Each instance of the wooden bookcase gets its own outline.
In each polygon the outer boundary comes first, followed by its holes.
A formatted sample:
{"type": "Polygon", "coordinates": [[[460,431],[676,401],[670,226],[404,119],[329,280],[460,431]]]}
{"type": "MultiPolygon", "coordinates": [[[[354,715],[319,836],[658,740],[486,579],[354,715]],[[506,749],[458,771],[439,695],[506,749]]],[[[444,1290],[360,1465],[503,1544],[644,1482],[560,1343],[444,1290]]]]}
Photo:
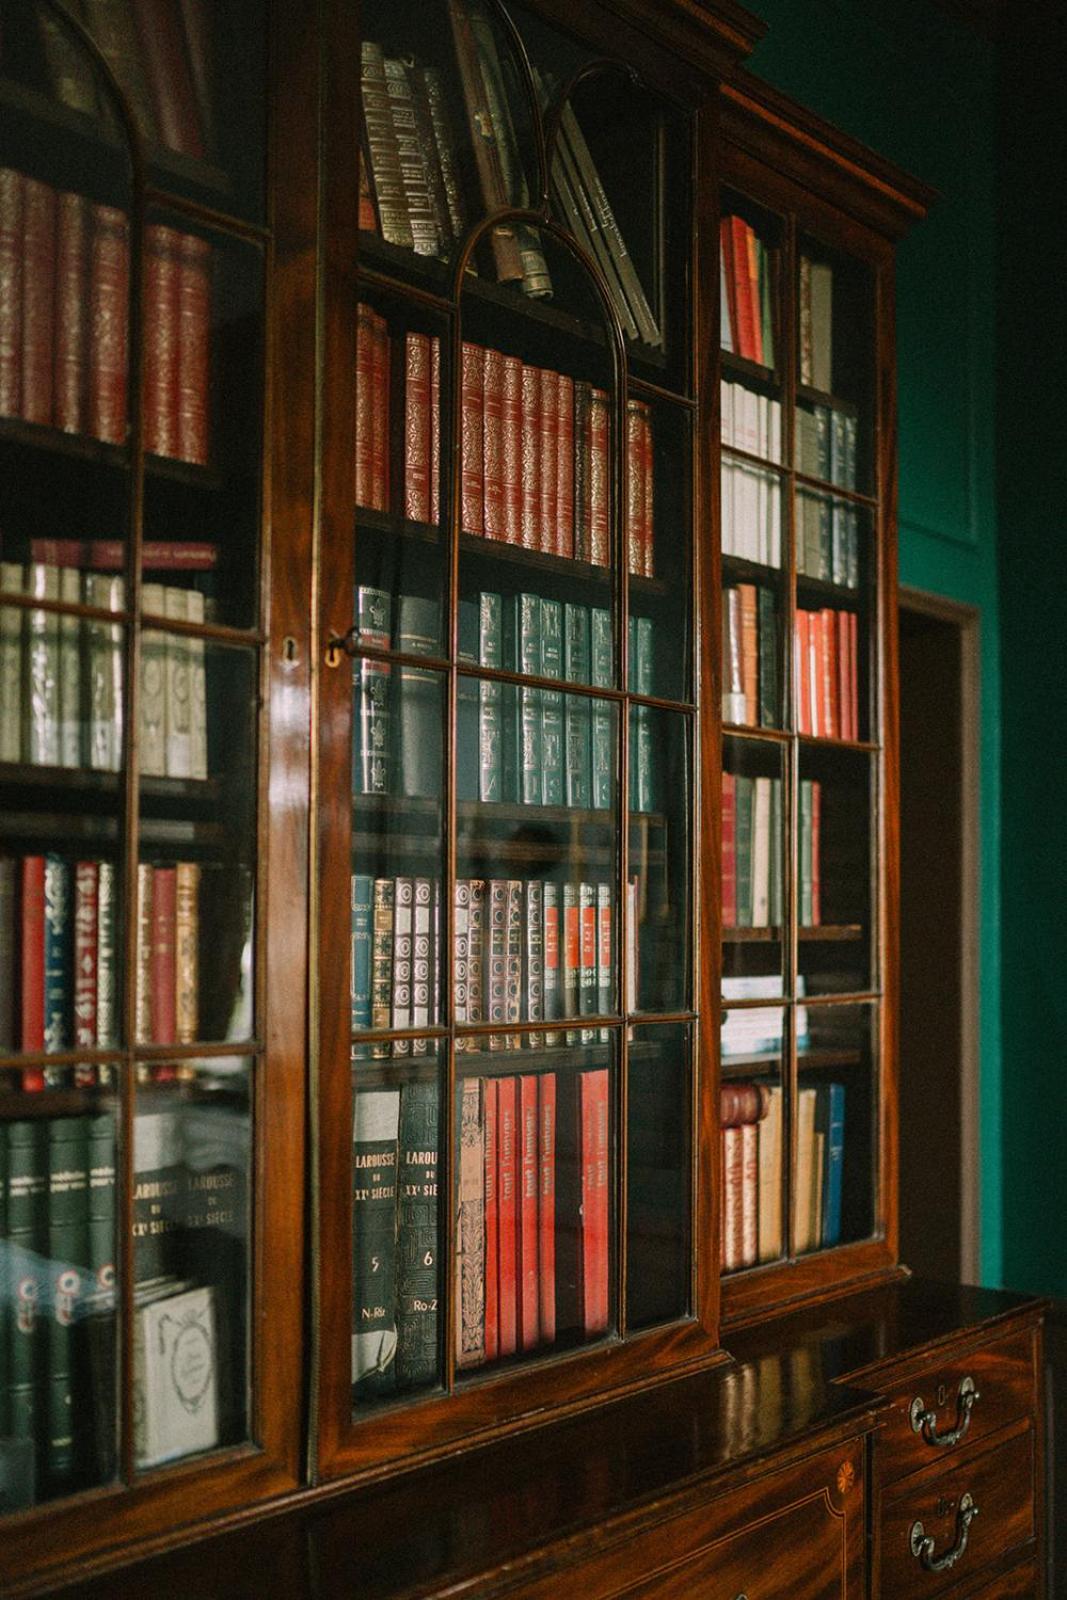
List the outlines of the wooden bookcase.
{"type": "MultiPolygon", "coordinates": [[[[840,1565],[842,1595],[861,1592],[873,1397],[834,1389],[808,1334],[783,1333],[774,1373],[759,1340],[786,1310],[896,1287],[896,789],[893,246],[930,198],[921,187],[742,73],[761,26],[731,2],[382,0],[160,6],[155,43],[110,8],[20,0],[0,47],[0,740],[0,1004],[0,1283],[30,1288],[0,1301],[0,1583],[19,1595],[222,1529],[246,1562],[269,1504],[280,1571],[304,1571],[306,1542],[359,1549],[374,1582],[373,1522],[399,1529],[421,1493],[449,1548],[454,1484],[505,1458],[539,1477],[554,1448],[591,1454],[574,1528],[641,1511],[651,1562],[668,1559],[658,1522],[715,1498],[714,1523],[742,1573],[762,1480],[773,1484],[775,1527],[795,1529],[795,1493],[830,1508],[810,1537],[840,1565]],[[56,192],[52,345],[39,329],[49,262],[26,214],[56,192]],[[312,1534],[301,1523],[349,1481],[356,1511],[312,1534]],[[799,616],[814,669],[793,656],[799,616]]],[[[910,1344],[892,1306],[870,1303],[883,1378],[920,1381],[916,1350],[997,1317],[1014,1397],[1012,1451],[1039,1438],[1024,1377],[1032,1310],[920,1306],[910,1344]]],[[[469,1574],[522,1554],[533,1594],[587,1560],[565,1514],[539,1511],[536,1559],[521,1533],[464,1547],[469,1574]]],[[[449,1573],[417,1553],[380,1592],[433,1593],[449,1573]]]]}

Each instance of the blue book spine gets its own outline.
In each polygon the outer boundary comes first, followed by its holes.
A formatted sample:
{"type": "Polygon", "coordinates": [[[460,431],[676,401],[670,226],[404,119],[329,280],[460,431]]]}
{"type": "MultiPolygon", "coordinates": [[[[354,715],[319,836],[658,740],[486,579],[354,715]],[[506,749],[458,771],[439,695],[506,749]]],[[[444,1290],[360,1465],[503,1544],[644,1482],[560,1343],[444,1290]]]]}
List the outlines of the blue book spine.
{"type": "MultiPolygon", "coordinates": [[[[69,1022],[73,1004],[73,979],[71,949],[72,923],[70,864],[51,852],[45,859],[44,1044],[45,1051],[57,1052],[69,1049],[71,1041],[69,1022]]],[[[57,1087],[62,1086],[66,1074],[60,1069],[53,1079],[51,1072],[46,1073],[46,1084],[57,1087]]]]}
{"type": "Polygon", "coordinates": [[[842,1210],[842,1185],[845,1114],[845,1086],[839,1083],[831,1083],[819,1091],[817,1130],[825,1132],[823,1184],[824,1188],[822,1246],[826,1248],[837,1245],[841,1238],[842,1210]]]}
{"type": "Polygon", "coordinates": [[[371,1028],[371,973],[373,898],[373,879],[369,875],[353,874],[351,880],[351,1026],[353,1031],[371,1028]]]}

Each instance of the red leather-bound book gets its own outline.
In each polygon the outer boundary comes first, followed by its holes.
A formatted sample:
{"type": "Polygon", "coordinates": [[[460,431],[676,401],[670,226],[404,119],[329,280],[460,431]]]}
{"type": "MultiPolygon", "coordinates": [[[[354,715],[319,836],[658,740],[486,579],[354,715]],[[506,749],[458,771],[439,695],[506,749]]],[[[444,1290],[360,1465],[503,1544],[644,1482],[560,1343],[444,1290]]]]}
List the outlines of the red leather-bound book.
{"type": "Polygon", "coordinates": [[[483,353],[481,347],[464,342],[462,350],[461,385],[461,526],[464,531],[477,535],[484,535],[484,420],[483,353]]]}
{"type": "Polygon", "coordinates": [[[431,352],[429,335],[409,331],[405,337],[404,450],[404,514],[407,519],[424,523],[430,521],[431,503],[430,398],[431,384],[431,352]]]}
{"type": "Polygon", "coordinates": [[[644,486],[644,501],[641,525],[641,537],[642,575],[650,578],[654,576],[654,454],[651,409],[643,403],[641,413],[641,433],[643,454],[644,486]]]}
{"type": "Polygon", "coordinates": [[[503,427],[503,357],[500,351],[488,348],[482,350],[483,362],[483,517],[485,538],[501,541],[505,539],[504,452],[503,427]]]}
{"type": "Polygon", "coordinates": [[[740,1126],[741,1144],[741,1208],[740,1229],[741,1263],[745,1266],[755,1265],[758,1257],[758,1204],[759,1198],[758,1137],[757,1124],[750,1122],[740,1126]]]}
{"type": "Polygon", "coordinates": [[[50,185],[29,177],[24,177],[23,233],[22,358],[22,416],[29,421],[50,426],[53,419],[53,374],[54,352],[57,193],[50,185]]]}
{"type": "Polygon", "coordinates": [[[806,614],[808,619],[808,651],[809,731],[818,737],[826,732],[823,723],[823,632],[818,612],[811,612],[806,614]]]}
{"type": "MultiPolygon", "coordinates": [[[[91,1048],[97,1044],[98,1032],[97,1025],[98,898],[99,862],[92,860],[76,863],[74,875],[74,958],[73,1037],[75,1046],[91,1048]]],[[[91,1065],[83,1064],[74,1067],[74,1083],[76,1087],[90,1086],[96,1082],[96,1069],[91,1065]]]]}
{"type": "Polygon", "coordinates": [[[519,546],[522,542],[523,478],[523,366],[517,357],[503,356],[501,421],[503,458],[503,537],[507,543],[519,546]]]}
{"type": "Polygon", "coordinates": [[[151,974],[151,1008],[153,1043],[172,1044],[176,1036],[176,952],[177,876],[175,866],[153,868],[150,970],[151,974]]]}
{"type": "Polygon", "coordinates": [[[820,617],[823,639],[823,688],[822,707],[825,726],[824,731],[827,736],[837,738],[843,736],[840,715],[841,703],[839,691],[839,666],[837,644],[836,612],[831,608],[823,608],[820,617]]]}
{"type": "MultiPolygon", "coordinates": [[[[21,887],[21,1015],[20,1044],[23,1052],[44,1052],[45,1028],[45,858],[39,854],[22,858],[21,887]]],[[[22,1089],[37,1092],[46,1086],[42,1068],[24,1068],[22,1074],[22,1089]]]]}
{"type": "Polygon", "coordinates": [[[431,342],[430,432],[430,456],[431,462],[430,493],[430,521],[436,525],[440,519],[441,438],[440,431],[440,338],[432,335],[431,342]]]}
{"type": "Polygon", "coordinates": [[[197,159],[203,159],[204,143],[190,67],[184,44],[182,23],[176,0],[133,0],[137,30],[149,90],[161,141],[168,148],[197,159]]]}
{"type": "Polygon", "coordinates": [[[749,268],[749,228],[742,218],[735,216],[730,218],[733,246],[732,262],[737,304],[737,324],[740,337],[740,354],[747,359],[756,360],[755,311],[752,298],[749,268]]]}
{"type": "Polygon", "coordinates": [[[357,506],[373,508],[373,418],[375,397],[373,368],[374,312],[368,304],[362,301],[357,304],[356,353],[356,378],[355,501],[357,506]]]}
{"type": "Polygon", "coordinates": [[[184,233],[179,236],[178,322],[178,371],[177,394],[178,458],[191,463],[205,466],[209,458],[209,420],[212,248],[208,241],[196,235],[184,233]]]}
{"type": "MultiPolygon", "coordinates": [[[[160,571],[213,571],[218,563],[218,547],[214,542],[197,540],[145,540],[142,545],[142,564],[145,570],[160,571]]],[[[82,550],[81,559],[68,561],[61,555],[30,555],[33,560],[54,561],[58,564],[85,565],[93,571],[120,571],[124,565],[125,547],[120,540],[91,540],[86,548],[77,541],[56,541],[32,541],[31,551],[37,548],[61,550],[65,547],[76,547],[82,550]]]]}
{"type": "Polygon", "coordinates": [[[722,1246],[721,1262],[724,1270],[733,1271],[741,1267],[744,1261],[743,1210],[743,1158],[742,1127],[733,1125],[722,1132],[723,1171],[722,1246]]]}
{"type": "Polygon", "coordinates": [[[560,374],[557,381],[557,470],[555,544],[556,554],[572,560],[575,556],[575,434],[574,383],[570,377],[560,374]]]}
{"type": "Polygon", "coordinates": [[[542,369],[524,365],[521,376],[521,434],[522,444],[521,543],[524,548],[537,550],[540,527],[541,509],[541,479],[542,475],[540,426],[542,369]]]}
{"type": "Polygon", "coordinates": [[[797,730],[801,735],[813,732],[811,722],[810,645],[810,612],[798,608],[795,618],[795,646],[794,679],[796,702],[797,730]]]}
{"type": "Polygon", "coordinates": [[[556,1151],[556,1073],[548,1072],[538,1078],[538,1104],[539,1138],[538,1144],[539,1188],[538,1200],[540,1336],[542,1343],[552,1343],[556,1337],[555,1220],[556,1151]]]}
{"type": "Polygon", "coordinates": [[[54,422],[57,427],[71,434],[85,434],[88,424],[89,336],[89,265],[91,222],[91,205],[87,197],[69,192],[60,192],[57,203],[54,375],[54,422]]]}
{"type": "Polygon", "coordinates": [[[372,467],[372,508],[382,511],[389,510],[390,490],[390,392],[391,340],[385,318],[377,313],[372,313],[372,390],[373,394],[371,463],[372,467]]]}
{"type": "Polygon", "coordinates": [[[498,1286],[499,1353],[502,1357],[514,1354],[517,1348],[517,1275],[518,1125],[517,1082],[513,1076],[498,1079],[497,1158],[498,1286]]]}
{"type": "Polygon", "coordinates": [[[608,395],[602,390],[594,389],[591,396],[590,411],[590,452],[589,493],[590,519],[590,560],[594,565],[605,566],[609,565],[610,491],[610,460],[609,445],[610,435],[608,395]]]}
{"type": "Polygon", "coordinates": [[[22,173],[6,167],[0,167],[0,416],[19,416],[21,408],[23,238],[24,180],[22,173]]]}
{"type": "Polygon", "coordinates": [[[722,773],[721,811],[721,865],[722,887],[722,919],[724,927],[735,927],[737,920],[736,878],[736,807],[734,777],[732,773],[722,773]]]}
{"type": "Polygon", "coordinates": [[[860,737],[859,724],[859,684],[858,661],[858,618],[856,612],[848,612],[847,619],[849,650],[849,698],[851,725],[851,738],[858,741],[860,737]]]}
{"type": "Polygon", "coordinates": [[[81,567],[85,561],[86,547],[84,541],[73,539],[31,539],[30,544],[30,562],[66,567],[81,567]]]}
{"type": "Polygon", "coordinates": [[[751,725],[758,725],[759,719],[758,679],[759,665],[759,645],[757,600],[756,585],[748,583],[739,583],[736,588],[739,597],[742,682],[745,702],[745,722],[751,725]]]}
{"type": "Polygon", "coordinates": [[[645,467],[640,410],[640,402],[632,399],[627,402],[626,433],[626,475],[625,530],[628,570],[631,575],[640,574],[644,568],[641,545],[645,495],[644,473],[645,467]]]}
{"type": "Polygon", "coordinates": [[[146,450],[159,456],[175,457],[179,454],[178,400],[179,338],[179,277],[181,269],[178,231],[168,226],[150,225],[146,230],[145,248],[146,278],[144,329],[144,433],[146,450]]]}
{"type": "Polygon", "coordinates": [[[582,1201],[581,1230],[581,1286],[583,1331],[588,1335],[606,1331],[608,1324],[608,1072],[606,1068],[580,1074],[581,1189],[582,1201]]]}
{"type": "Polygon", "coordinates": [[[732,219],[724,216],[720,221],[720,268],[725,278],[732,348],[736,353],[741,354],[741,348],[737,304],[737,290],[733,251],[732,219]]]}
{"type": "Polygon", "coordinates": [[[93,437],[110,443],[124,443],[127,432],[127,386],[129,239],[127,218],[119,209],[95,204],[92,209],[92,234],[90,264],[90,344],[89,431],[93,437]]]}
{"type": "Polygon", "coordinates": [[[540,453],[540,509],[536,549],[546,553],[554,553],[556,549],[557,472],[559,436],[558,431],[558,392],[559,374],[552,370],[541,369],[541,399],[539,421],[540,453]]]}
{"type": "Polygon", "coordinates": [[[487,1077],[483,1086],[485,1186],[484,1215],[485,1239],[485,1283],[484,1308],[485,1357],[487,1361],[496,1360],[500,1351],[499,1303],[499,1223],[498,1200],[498,1081],[487,1077]]]}
{"type": "Polygon", "coordinates": [[[538,1131],[539,1124],[537,1078],[529,1073],[520,1077],[520,1217],[519,1240],[519,1347],[524,1350],[536,1348],[540,1338],[539,1306],[538,1203],[539,1180],[538,1131]]]}
{"type": "Polygon", "coordinates": [[[584,562],[590,562],[590,427],[591,385],[583,379],[575,383],[573,428],[574,438],[573,466],[574,480],[574,559],[584,562]]]}
{"type": "Polygon", "coordinates": [[[821,922],[821,783],[816,779],[812,784],[811,810],[812,814],[811,833],[811,848],[812,866],[811,870],[812,924],[817,927],[821,922]]]}

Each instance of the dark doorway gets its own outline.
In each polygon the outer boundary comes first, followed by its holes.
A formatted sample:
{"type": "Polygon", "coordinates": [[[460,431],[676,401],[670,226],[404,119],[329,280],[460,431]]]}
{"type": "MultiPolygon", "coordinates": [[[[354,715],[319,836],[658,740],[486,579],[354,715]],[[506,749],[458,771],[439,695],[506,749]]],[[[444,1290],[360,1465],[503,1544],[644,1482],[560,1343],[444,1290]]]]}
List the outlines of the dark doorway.
{"type": "Polygon", "coordinates": [[[907,591],[902,595],[899,627],[901,788],[900,1258],[920,1274],[949,1281],[976,1280],[978,1268],[976,1134],[977,979],[976,968],[977,791],[977,618],[971,610],[907,591]]]}

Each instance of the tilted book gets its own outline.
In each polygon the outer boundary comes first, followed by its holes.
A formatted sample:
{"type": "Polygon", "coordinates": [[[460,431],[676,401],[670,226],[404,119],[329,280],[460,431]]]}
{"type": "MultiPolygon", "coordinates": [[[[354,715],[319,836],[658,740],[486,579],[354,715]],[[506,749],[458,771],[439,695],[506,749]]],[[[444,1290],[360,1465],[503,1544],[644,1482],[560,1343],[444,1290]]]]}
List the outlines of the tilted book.
{"type": "Polygon", "coordinates": [[[135,1310],[133,1364],[134,1455],[139,1466],[146,1467],[213,1448],[219,1441],[215,1291],[210,1287],[201,1287],[151,1302],[135,1310]]]}

